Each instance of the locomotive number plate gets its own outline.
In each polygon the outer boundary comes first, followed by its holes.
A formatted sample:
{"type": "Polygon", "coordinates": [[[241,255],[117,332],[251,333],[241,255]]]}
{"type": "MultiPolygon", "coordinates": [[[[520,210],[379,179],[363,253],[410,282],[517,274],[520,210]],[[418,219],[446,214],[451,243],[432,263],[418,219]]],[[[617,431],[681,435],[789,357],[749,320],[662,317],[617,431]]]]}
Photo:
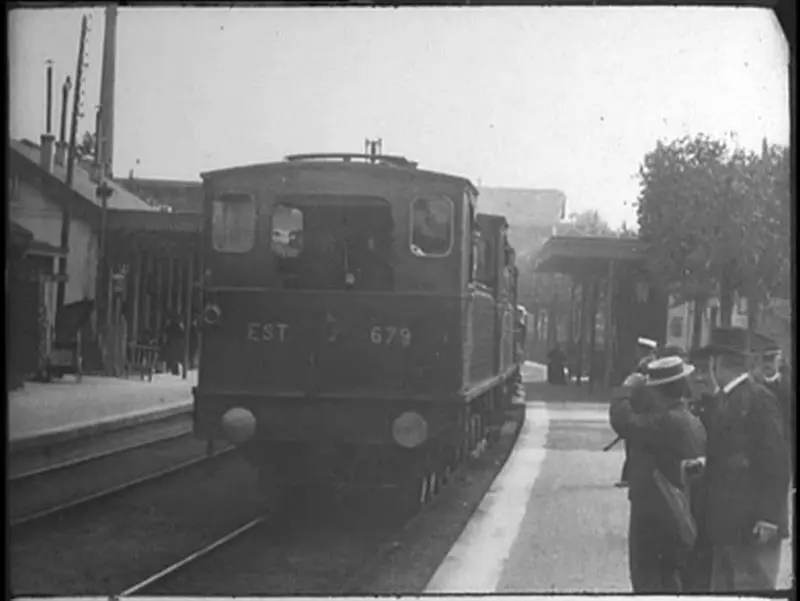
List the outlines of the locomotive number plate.
{"type": "Polygon", "coordinates": [[[247,340],[255,342],[284,342],[286,339],[286,335],[288,328],[288,324],[276,322],[263,323],[255,322],[247,323],[247,340]]]}
{"type": "Polygon", "coordinates": [[[374,326],[370,332],[370,340],[373,344],[378,345],[407,347],[411,345],[412,335],[408,328],[395,326],[374,326]]]}

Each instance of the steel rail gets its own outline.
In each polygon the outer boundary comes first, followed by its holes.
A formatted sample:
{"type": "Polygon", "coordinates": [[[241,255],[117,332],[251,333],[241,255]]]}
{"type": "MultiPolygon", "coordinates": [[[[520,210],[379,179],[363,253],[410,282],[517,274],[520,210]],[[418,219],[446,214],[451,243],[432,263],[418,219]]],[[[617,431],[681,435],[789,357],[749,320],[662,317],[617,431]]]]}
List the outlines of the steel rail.
{"type": "Polygon", "coordinates": [[[184,437],[192,433],[192,428],[191,424],[187,424],[184,431],[176,433],[171,433],[165,436],[155,437],[120,447],[83,456],[44,466],[20,473],[10,475],[8,479],[10,483],[17,483],[35,477],[61,471],[67,468],[73,467],[119,454],[153,445],[159,443],[184,437]]]}
{"type": "Polygon", "coordinates": [[[252,530],[265,522],[268,516],[264,515],[256,518],[203,547],[186,557],[170,565],[153,575],[128,588],[122,592],[113,597],[117,599],[130,596],[159,581],[204,557],[220,547],[237,538],[241,535],[252,530]]]}
{"type": "Polygon", "coordinates": [[[97,492],[26,515],[11,521],[10,525],[11,529],[25,525],[90,502],[106,498],[140,485],[145,484],[186,469],[193,466],[219,457],[234,451],[237,447],[231,446],[210,455],[204,455],[129,481],[97,492]]]}

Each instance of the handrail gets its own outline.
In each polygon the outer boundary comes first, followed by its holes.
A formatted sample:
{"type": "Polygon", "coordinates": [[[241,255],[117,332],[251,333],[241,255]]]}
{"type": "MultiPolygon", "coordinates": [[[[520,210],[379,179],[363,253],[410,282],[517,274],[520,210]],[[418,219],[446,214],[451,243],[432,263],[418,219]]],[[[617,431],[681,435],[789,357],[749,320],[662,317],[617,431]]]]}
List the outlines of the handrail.
{"type": "Polygon", "coordinates": [[[395,166],[411,168],[416,168],[418,163],[409,160],[402,156],[390,155],[375,155],[355,153],[312,153],[310,154],[299,154],[287,155],[284,159],[288,162],[297,162],[307,160],[339,160],[343,162],[350,162],[354,159],[364,160],[365,162],[387,164],[395,166]]]}

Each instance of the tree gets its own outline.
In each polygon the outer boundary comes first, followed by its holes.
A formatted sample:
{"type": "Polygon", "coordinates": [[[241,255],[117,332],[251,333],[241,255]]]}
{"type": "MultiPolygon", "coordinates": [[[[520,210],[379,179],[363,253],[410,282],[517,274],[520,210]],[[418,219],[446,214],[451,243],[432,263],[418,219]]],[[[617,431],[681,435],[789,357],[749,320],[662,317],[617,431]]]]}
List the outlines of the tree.
{"type": "Polygon", "coordinates": [[[597,210],[587,210],[579,213],[574,212],[570,214],[568,219],[557,226],[560,234],[570,236],[591,236],[614,237],[618,235],[600,215],[597,210]]]}
{"type": "Polygon", "coordinates": [[[623,221],[617,233],[619,238],[634,239],[639,237],[638,231],[630,228],[625,220],[623,221]]]}
{"type": "Polygon", "coordinates": [[[779,147],[764,147],[761,156],[742,150],[730,152],[725,142],[700,134],[693,137],[684,137],[669,143],[658,142],[655,149],[646,155],[639,171],[641,188],[637,210],[641,238],[648,243],[648,264],[650,270],[679,301],[696,301],[694,346],[699,343],[700,326],[706,300],[713,294],[719,294],[722,324],[730,325],[734,295],[738,293],[752,299],[749,305],[755,311],[764,294],[777,293],[788,286],[791,252],[789,246],[789,183],[788,151],[779,147]]]}
{"type": "Polygon", "coordinates": [[[90,131],[85,131],[80,142],[77,147],[76,151],[78,156],[83,159],[94,158],[97,150],[96,135],[90,131]]]}
{"type": "Polygon", "coordinates": [[[694,301],[696,305],[693,347],[699,344],[700,322],[708,297],[715,292],[719,281],[718,272],[713,264],[714,252],[719,240],[726,236],[724,219],[719,220],[724,208],[727,185],[726,176],[730,175],[728,163],[728,149],[726,143],[702,134],[693,137],[687,136],[668,143],[659,141],[655,149],[646,155],[639,170],[640,186],[637,209],[640,238],[648,244],[648,269],[679,302],[694,301]]]}
{"type": "Polygon", "coordinates": [[[731,235],[722,251],[723,277],[727,287],[748,299],[748,315],[751,328],[757,327],[761,306],[775,297],[788,298],[790,294],[791,267],[793,256],[791,245],[791,230],[790,155],[787,147],[770,146],[764,141],[761,154],[743,150],[736,151],[731,160],[730,202],[725,217],[731,221],[731,235]]]}

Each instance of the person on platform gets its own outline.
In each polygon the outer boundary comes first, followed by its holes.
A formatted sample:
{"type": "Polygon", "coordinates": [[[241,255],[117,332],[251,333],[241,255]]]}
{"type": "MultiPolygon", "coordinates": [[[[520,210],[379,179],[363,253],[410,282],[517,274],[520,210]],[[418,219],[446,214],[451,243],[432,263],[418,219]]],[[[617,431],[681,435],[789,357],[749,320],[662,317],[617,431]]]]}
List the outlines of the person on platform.
{"type": "MultiPolygon", "coordinates": [[[[656,342],[647,338],[639,337],[637,341],[636,356],[636,366],[631,374],[643,375],[646,371],[646,365],[658,357],[657,350],[658,346],[656,342]]],[[[614,485],[619,488],[624,488],[628,486],[628,464],[629,450],[627,440],[625,443],[625,457],[622,468],[620,480],[614,485]]],[[[623,387],[631,384],[635,381],[636,375],[632,380],[630,375],[623,383],[623,387]]]]}
{"type": "Polygon", "coordinates": [[[183,347],[184,331],[184,327],[179,315],[171,313],[168,318],[163,333],[163,344],[162,351],[164,359],[167,365],[167,370],[174,375],[180,375],[181,357],[181,352],[183,347]]]}
{"type": "MultiPolygon", "coordinates": [[[[711,590],[712,546],[709,539],[707,513],[708,509],[707,486],[704,476],[694,480],[692,488],[691,503],[697,527],[697,539],[684,567],[682,577],[685,593],[706,593],[711,590]]],[[[694,352],[687,357],[695,369],[688,382],[689,409],[700,420],[707,432],[710,428],[710,413],[713,403],[715,386],[711,377],[708,357],[698,356],[694,352]]]]}
{"type": "MultiPolygon", "coordinates": [[[[794,433],[793,429],[794,419],[794,400],[791,386],[789,368],[777,343],[772,339],[762,335],[758,335],[762,348],[758,348],[759,356],[754,363],[752,373],[756,380],[770,391],[777,399],[781,408],[784,426],[784,434],[787,442],[787,446],[793,449],[794,441],[794,433]]],[[[791,453],[792,458],[795,453],[791,453]]]]}
{"type": "MultiPolygon", "coordinates": [[[[646,375],[638,375],[631,386],[622,388],[612,400],[609,415],[612,428],[629,444],[629,484],[630,515],[628,539],[630,576],[634,593],[681,593],[684,589],[682,577],[686,562],[690,557],[693,543],[681,539],[679,527],[656,477],[660,475],[689,497],[686,469],[702,464],[705,458],[706,432],[700,420],[690,412],[684,396],[686,380],[694,368],[675,355],[654,360],[648,364],[646,375]]],[[[684,517],[688,520],[695,519],[687,508],[684,517]]]]}
{"type": "Polygon", "coordinates": [[[556,344],[552,350],[548,352],[547,359],[547,374],[548,384],[562,385],[566,384],[565,373],[565,366],[566,358],[560,347],[559,343],[556,344]]]}
{"type": "Polygon", "coordinates": [[[707,535],[712,548],[711,592],[771,591],[776,588],[781,551],[781,540],[788,536],[788,514],[789,458],[781,409],[776,398],[748,372],[752,363],[749,331],[741,328],[717,328],[711,332],[710,343],[699,351],[698,357],[708,357],[710,362],[710,377],[715,387],[715,394],[706,412],[709,425],[706,473],[707,499],[707,535]]]}

